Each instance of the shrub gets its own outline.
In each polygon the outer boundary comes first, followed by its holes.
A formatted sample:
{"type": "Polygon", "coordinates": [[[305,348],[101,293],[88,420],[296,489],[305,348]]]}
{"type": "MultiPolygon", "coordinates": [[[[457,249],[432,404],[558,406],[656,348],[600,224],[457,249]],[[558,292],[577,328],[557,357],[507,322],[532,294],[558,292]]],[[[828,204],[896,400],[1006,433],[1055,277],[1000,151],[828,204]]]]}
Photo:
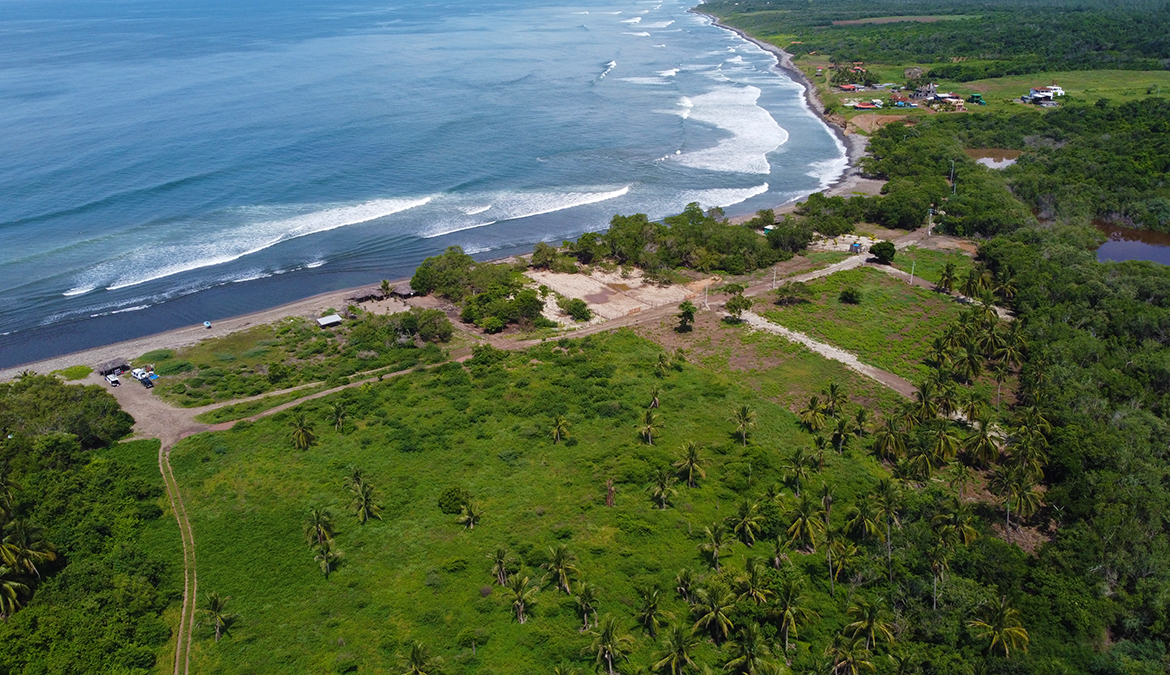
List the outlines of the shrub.
{"type": "Polygon", "coordinates": [[[558,301],[558,307],[576,321],[589,321],[592,317],[592,312],[584,300],[577,298],[569,299],[563,298],[558,301]]]}
{"type": "Polygon", "coordinates": [[[848,286],[840,292],[839,301],[843,303],[856,305],[861,303],[862,297],[862,293],[856,286],[848,286]]]}
{"type": "Polygon", "coordinates": [[[152,363],[166,360],[172,358],[174,355],[173,350],[161,349],[150,351],[144,354],[137,360],[143,362],[152,363]]]}
{"type": "Polygon", "coordinates": [[[886,241],[882,241],[870,247],[869,252],[875,256],[881,264],[889,264],[895,256],[896,252],[896,247],[892,242],[886,241]]]}
{"type": "Polygon", "coordinates": [[[194,370],[194,366],[191,362],[183,360],[177,361],[169,361],[155,367],[155,371],[161,376],[171,376],[187,372],[194,370]]]}
{"type": "Polygon", "coordinates": [[[506,322],[498,316],[490,316],[481,320],[480,326],[484,331],[486,333],[492,334],[501,332],[506,326],[506,322]]]}
{"type": "Polygon", "coordinates": [[[83,379],[89,375],[93,370],[91,367],[83,365],[76,365],[54,372],[67,381],[78,380],[83,379]]]}
{"type": "Polygon", "coordinates": [[[463,488],[456,486],[452,486],[445,489],[440,495],[438,499],[438,505],[441,512],[445,514],[454,515],[461,513],[462,509],[470,501],[470,494],[463,488]]]}

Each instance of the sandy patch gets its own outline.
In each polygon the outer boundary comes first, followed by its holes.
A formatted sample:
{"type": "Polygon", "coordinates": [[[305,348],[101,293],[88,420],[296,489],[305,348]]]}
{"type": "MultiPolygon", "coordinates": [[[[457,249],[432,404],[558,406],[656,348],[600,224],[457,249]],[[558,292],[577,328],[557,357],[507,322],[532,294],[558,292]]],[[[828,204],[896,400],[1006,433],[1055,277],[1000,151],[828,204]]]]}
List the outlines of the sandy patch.
{"type": "Polygon", "coordinates": [[[879,242],[880,240],[868,236],[856,234],[845,234],[829,239],[821,239],[810,243],[809,249],[816,251],[828,251],[849,252],[851,246],[856,243],[860,244],[862,249],[862,253],[868,253],[870,247],[879,242]]]}
{"type": "MultiPolygon", "coordinates": [[[[684,285],[659,286],[644,279],[640,270],[634,270],[624,277],[621,273],[595,270],[590,274],[560,274],[544,270],[533,270],[526,274],[538,284],[544,285],[563,296],[570,298],[583,299],[598,318],[609,320],[627,316],[649,309],[669,305],[676,305],[687,299],[695,298],[705,286],[718,280],[713,277],[691,282],[684,285]]],[[[564,321],[558,316],[549,316],[555,320],[564,321]]]]}

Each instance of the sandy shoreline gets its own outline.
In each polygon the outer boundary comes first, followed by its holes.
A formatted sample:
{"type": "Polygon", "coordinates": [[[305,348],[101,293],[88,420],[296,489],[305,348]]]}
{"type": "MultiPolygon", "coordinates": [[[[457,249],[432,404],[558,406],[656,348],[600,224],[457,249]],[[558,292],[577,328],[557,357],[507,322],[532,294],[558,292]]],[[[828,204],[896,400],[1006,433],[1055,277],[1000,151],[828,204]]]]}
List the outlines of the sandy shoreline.
{"type": "MultiPolygon", "coordinates": [[[[47,373],[75,365],[93,365],[115,359],[131,359],[150,351],[161,349],[180,349],[210,338],[219,337],[248,328],[295,316],[309,318],[320,317],[324,310],[331,308],[341,310],[349,304],[348,300],[355,292],[370,287],[366,285],[358,287],[325,293],[260,311],[219,320],[209,329],[196,325],[167,331],[6,368],[0,369],[0,381],[7,381],[26,371],[47,373]]],[[[854,134],[848,134],[824,115],[824,107],[813,85],[791,61],[791,55],[779,48],[756,39],[735,28],[723,24],[714,16],[693,9],[689,10],[709,18],[715,26],[733,32],[777,57],[776,67],[804,86],[807,105],[842,142],[847,152],[848,164],[846,169],[823,193],[830,196],[848,196],[855,193],[876,194],[883,182],[862,178],[857,168],[857,160],[864,155],[868,138],[854,134]]],[[[775,206],[776,213],[792,212],[802,198],[775,206]]],[[[731,222],[742,222],[751,219],[751,214],[733,218],[731,222]]],[[[391,282],[397,284],[407,280],[391,282]]]]}

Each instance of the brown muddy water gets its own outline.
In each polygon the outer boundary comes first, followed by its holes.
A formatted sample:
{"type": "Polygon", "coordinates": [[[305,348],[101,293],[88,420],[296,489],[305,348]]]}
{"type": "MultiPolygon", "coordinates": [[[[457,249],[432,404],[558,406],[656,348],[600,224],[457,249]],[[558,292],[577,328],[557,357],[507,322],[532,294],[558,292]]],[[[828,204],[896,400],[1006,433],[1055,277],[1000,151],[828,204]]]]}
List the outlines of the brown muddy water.
{"type": "Polygon", "coordinates": [[[1137,230],[1099,222],[1094,222],[1095,227],[1108,237],[1108,241],[1101,245],[1097,250],[1097,261],[1102,262],[1117,262],[1129,260],[1137,260],[1150,261],[1170,266],[1170,233],[1137,230]]]}
{"type": "Polygon", "coordinates": [[[1015,163],[1022,151],[1017,150],[994,148],[988,149],[966,149],[965,152],[979,163],[994,169],[1002,169],[1015,163]]]}

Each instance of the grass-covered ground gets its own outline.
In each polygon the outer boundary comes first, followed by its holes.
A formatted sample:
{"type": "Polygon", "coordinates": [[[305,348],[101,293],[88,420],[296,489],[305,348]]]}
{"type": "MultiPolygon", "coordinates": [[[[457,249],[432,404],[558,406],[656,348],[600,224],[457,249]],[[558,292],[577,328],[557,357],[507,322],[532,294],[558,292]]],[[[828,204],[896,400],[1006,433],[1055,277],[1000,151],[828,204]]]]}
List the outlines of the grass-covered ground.
{"type": "Polygon", "coordinates": [[[781,307],[760,308],[763,315],[779,324],[854,353],[864,362],[916,381],[929,371],[923,362],[932,340],[942,333],[945,324],[959,314],[962,308],[949,298],[909,284],[873,269],[860,268],[836,273],[807,284],[813,294],[810,302],[781,307]],[[842,303],[838,295],[849,286],[860,290],[862,298],[859,304],[842,303]]]}
{"type": "Polygon", "coordinates": [[[898,252],[892,262],[893,266],[908,273],[912,271],[918,277],[937,284],[945,265],[949,262],[955,265],[957,279],[961,279],[973,265],[973,260],[970,256],[958,251],[941,251],[910,246],[898,252]]]}
{"type": "MultiPolygon", "coordinates": [[[[200,590],[232,596],[231,610],[240,615],[228,638],[216,646],[205,629],[197,638],[193,668],[208,673],[388,672],[411,642],[419,639],[445,658],[450,673],[547,673],[560,661],[590,667],[575,605],[562,591],[542,590],[526,624],[516,624],[505,591],[492,583],[488,555],[503,545],[523,563],[523,574],[538,577],[549,546],[565,543],[576,556],[581,578],[599,587],[601,616],[614,615],[627,627],[641,586],[656,585],[664,589],[664,607],[682,619],[687,607],[668,590],[681,567],[703,574],[708,568],[697,548],[704,527],[730,514],[736,501],[782,481],[781,458],[812,441],[790,413],[744,386],[741,377],[687,364],[660,379],[653,373],[662,348],[627,331],[510,353],[497,364],[451,364],[365,386],[305,405],[320,442],[304,453],[291,449],[288,412],[228,432],[191,437],[175,448],[171,460],[188,505],[198,546],[200,590]],[[653,472],[677,459],[682,443],[693,440],[702,445],[708,474],[695,490],[680,486],[670,509],[657,510],[645,490],[653,472]],[[302,536],[302,518],[310,505],[324,505],[336,513],[343,564],[326,581],[302,536]],[[344,485],[350,465],[361,468],[383,507],[383,520],[361,525],[346,510],[348,495],[344,485]],[[438,509],[438,496],[451,485],[465,488],[484,515],[480,525],[467,531],[438,509]],[[636,431],[656,387],[661,387],[661,435],[648,447],[636,431]],[[758,422],[744,448],[728,418],[743,403],[756,410],[758,422]],[[342,433],[325,424],[326,406],[345,400],[351,416],[342,433]],[[552,417],[561,413],[571,422],[569,441],[554,445],[549,433],[552,417]],[[616,507],[605,507],[606,479],[616,484],[616,507]]],[[[851,453],[827,456],[824,474],[844,503],[884,472],[872,459],[851,453]]],[[[801,640],[827,636],[841,627],[842,613],[826,598],[822,556],[793,554],[797,567],[817,579],[811,589],[826,620],[802,632],[801,640]]],[[[636,633],[634,661],[647,666],[653,641],[636,633]]],[[[736,543],[723,565],[742,570],[746,547],[736,543]]],[[[696,653],[705,662],[723,662],[707,644],[696,653]]]]}

